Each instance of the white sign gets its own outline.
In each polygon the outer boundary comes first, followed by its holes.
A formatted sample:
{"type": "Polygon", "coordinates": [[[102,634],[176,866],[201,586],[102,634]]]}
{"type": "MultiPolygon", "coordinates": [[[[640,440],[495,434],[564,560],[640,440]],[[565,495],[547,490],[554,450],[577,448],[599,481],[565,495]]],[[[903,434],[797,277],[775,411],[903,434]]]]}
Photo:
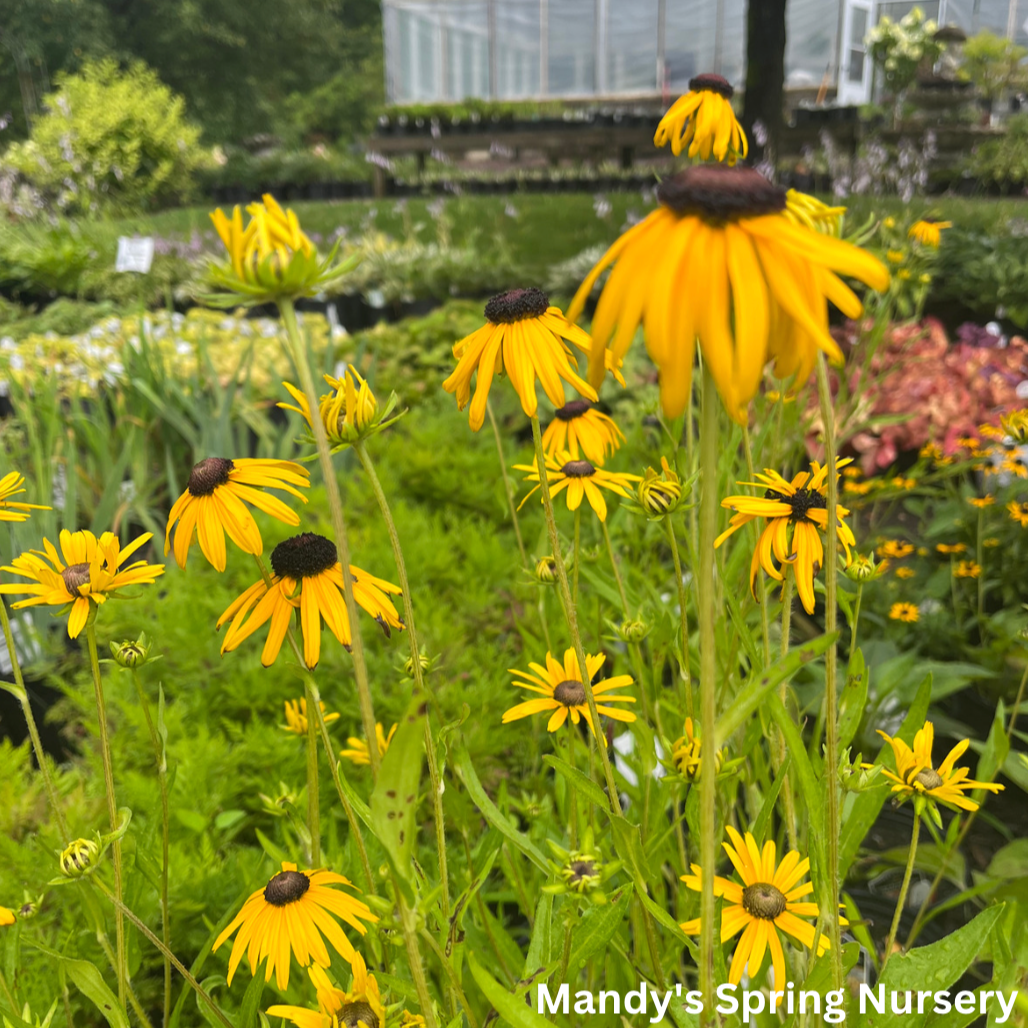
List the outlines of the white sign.
{"type": "Polygon", "coordinates": [[[146,274],[150,271],[154,254],[154,241],[152,237],[124,237],[119,237],[115,271],[120,272],[132,272],[146,274]]]}

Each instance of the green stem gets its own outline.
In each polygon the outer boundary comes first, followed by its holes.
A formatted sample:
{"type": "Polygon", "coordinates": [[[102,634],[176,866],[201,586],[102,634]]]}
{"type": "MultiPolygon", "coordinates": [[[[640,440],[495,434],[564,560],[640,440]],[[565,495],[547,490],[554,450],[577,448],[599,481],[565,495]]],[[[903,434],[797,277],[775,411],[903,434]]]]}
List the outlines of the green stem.
{"type": "Polygon", "coordinates": [[[850,649],[851,655],[856,653],[859,622],[864,584],[863,582],[858,582],[857,590],[857,594],[854,606],[851,629],[851,640],[850,649]]]}
{"type": "MultiPolygon", "coordinates": [[[[825,752],[826,818],[828,858],[827,874],[830,909],[821,913],[827,915],[831,950],[833,988],[842,989],[844,982],[838,900],[840,887],[839,872],[838,712],[837,697],[837,645],[834,641],[825,653],[825,709],[826,743],[825,752]]],[[[838,499],[838,475],[836,468],[835,417],[824,355],[819,352],[816,367],[823,429],[827,475],[827,520],[825,554],[825,632],[830,635],[836,631],[837,617],[838,529],[837,503],[838,499]]]]}
{"type": "MultiPolygon", "coordinates": [[[[577,789],[569,785],[567,791],[569,795],[569,833],[571,850],[576,850],[578,845],[578,822],[577,799],[577,789]]],[[[575,730],[570,717],[566,721],[568,733],[568,764],[575,769],[575,757],[574,736],[575,730]]]]}
{"type": "Polygon", "coordinates": [[[680,666],[680,672],[683,683],[686,712],[689,717],[693,717],[693,692],[690,665],[690,639],[687,608],[688,594],[683,578],[680,556],[671,515],[667,514],[663,519],[671,548],[675,572],[680,612],[680,621],[682,654],[680,666]]]}
{"type": "Polygon", "coordinates": [[[422,1015],[425,1019],[427,1028],[437,1028],[434,1006],[429,991],[417,938],[416,919],[413,911],[407,903],[394,879],[394,886],[406,950],[410,966],[411,973],[415,986],[422,1015]]]}
{"type": "MultiPolygon", "coordinates": [[[[791,638],[791,616],[793,601],[793,577],[787,565],[783,570],[783,578],[780,651],[780,656],[783,660],[788,654],[791,638]]],[[[791,849],[798,850],[798,834],[795,798],[790,777],[787,773],[782,786],[782,796],[787,834],[791,849]]],[[[776,732],[775,771],[782,767],[785,761],[787,750],[784,737],[781,732],[776,732]]],[[[787,701],[787,685],[783,680],[778,690],[779,697],[784,706],[787,701]]]]}
{"type": "Polygon", "coordinates": [[[626,621],[631,618],[626,592],[618,566],[616,557],[605,521],[601,521],[603,535],[621,602],[623,616],[626,621]]]}
{"type": "MultiPolygon", "coordinates": [[[[91,609],[86,628],[88,649],[94,685],[109,823],[111,832],[116,832],[118,827],[118,817],[105,701],[96,643],[95,606],[91,609]]],[[[126,989],[128,978],[124,918],[121,906],[123,894],[123,874],[121,840],[116,838],[112,844],[116,907],[116,972],[119,1000],[124,1009],[126,998],[126,989]]]]}
{"type": "MultiPolygon", "coordinates": [[[[770,667],[770,630],[766,591],[761,583],[760,608],[764,666],[770,667]]],[[[744,425],[742,429],[742,433],[748,480],[752,482],[754,480],[755,472],[748,426],[744,425]]],[[[754,545],[758,545],[759,537],[759,531],[755,519],[752,523],[753,529],[754,545]]]]}
{"type": "Polygon", "coordinates": [[[352,574],[350,570],[351,557],[340,492],[333,466],[331,450],[324,424],[320,416],[318,400],[304,342],[299,329],[292,300],[285,297],[277,302],[292,348],[292,356],[309,409],[311,425],[317,448],[344,585],[344,598],[351,632],[351,649],[362,724],[368,748],[370,765],[373,777],[377,777],[380,759],[375,728],[376,723],[356,603],[354,598],[352,574]]]}
{"type": "MultiPolygon", "coordinates": [[[[412,673],[418,693],[426,693],[410,586],[401,545],[391,510],[377,474],[370,454],[362,441],[354,443],[354,449],[367,475],[389,534],[398,575],[411,660],[412,673]]],[[[450,901],[445,834],[445,825],[442,798],[443,787],[440,779],[438,763],[430,721],[426,718],[424,735],[431,788],[443,916],[445,923],[450,919],[450,901]]]]}
{"type": "Polygon", "coordinates": [[[31,707],[17,654],[5,601],[0,597],[0,619],[15,681],[16,689],[38,765],[41,771],[49,803],[59,830],[62,844],[66,846],[70,838],[63,812],[59,804],[56,791],[31,707]]]}
{"type": "Polygon", "coordinates": [[[984,574],[983,551],[984,508],[978,509],[976,548],[976,560],[979,567],[979,573],[977,579],[977,616],[980,642],[984,646],[984,622],[983,618],[984,602],[984,584],[985,578],[984,574]]]}
{"type": "Polygon", "coordinates": [[[531,570],[528,563],[519,522],[516,506],[514,502],[515,491],[508,475],[502,441],[498,426],[491,403],[487,401],[487,411],[493,432],[500,464],[505,493],[523,567],[527,570],[531,570]]]}
{"type": "MultiPolygon", "coordinates": [[[[153,721],[145,691],[137,671],[133,668],[131,673],[141,708],[145,716],[156,766],[161,800],[162,831],[161,912],[162,942],[170,950],[169,866],[170,848],[170,822],[167,783],[167,764],[160,740],[153,721]]],[[[164,985],[163,1024],[166,1028],[170,1024],[172,981],[172,967],[170,959],[164,956],[164,985]]]]}
{"type": "Polygon", "coordinates": [[[703,1007],[702,1025],[714,1025],[714,935],[715,899],[713,890],[717,841],[715,818],[716,781],[715,738],[717,675],[716,652],[714,576],[714,548],[718,503],[718,398],[715,383],[709,370],[704,364],[701,406],[700,443],[699,566],[697,589],[699,616],[700,668],[700,723],[708,744],[701,747],[700,804],[700,864],[703,869],[701,895],[701,922],[699,976],[703,1007]]]}
{"type": "Polygon", "coordinates": [[[879,976],[881,978],[891,957],[908,892],[913,870],[919,838],[920,816],[915,810],[913,828],[903,880],[886,945],[879,976]]]}
{"type": "Polygon", "coordinates": [[[162,954],[176,969],[218,1020],[228,1028],[234,1028],[231,1022],[221,1010],[199,982],[164,943],[100,880],[94,875],[92,882],[113,904],[118,915],[128,918],[133,924],[162,954]]]}
{"type": "MultiPolygon", "coordinates": [[[[307,711],[306,750],[306,768],[308,792],[308,807],[307,826],[311,838],[310,847],[310,867],[317,868],[321,866],[320,835],[320,807],[318,755],[317,745],[318,731],[317,721],[314,712],[318,701],[311,687],[311,679],[308,674],[305,678],[305,700],[307,711]]],[[[330,751],[328,755],[331,761],[333,755],[330,751]]]]}
{"type": "Polygon", "coordinates": [[[581,508],[579,507],[574,514],[573,571],[572,596],[572,601],[577,609],[579,594],[580,543],[581,525],[581,508]]]}

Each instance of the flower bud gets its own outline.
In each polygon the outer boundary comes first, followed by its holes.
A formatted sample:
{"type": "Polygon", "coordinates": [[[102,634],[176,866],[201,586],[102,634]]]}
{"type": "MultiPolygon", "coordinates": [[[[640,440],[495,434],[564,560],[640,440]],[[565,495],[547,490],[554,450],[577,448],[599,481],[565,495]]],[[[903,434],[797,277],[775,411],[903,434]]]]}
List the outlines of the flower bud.
{"type": "Polygon", "coordinates": [[[863,584],[874,580],[882,576],[888,569],[889,563],[886,559],[876,563],[874,553],[867,556],[857,555],[844,567],[844,574],[852,581],[863,584]]]}
{"type": "MultiPolygon", "coordinates": [[[[431,659],[426,655],[420,652],[418,660],[420,667],[423,672],[430,670],[431,664],[431,659]]],[[[415,677],[414,672],[414,665],[412,657],[408,657],[404,663],[404,669],[408,677],[412,679],[415,677]]]]}
{"type": "Polygon", "coordinates": [[[535,564],[535,578],[542,584],[550,585],[556,582],[558,577],[557,572],[557,567],[555,558],[551,555],[542,558],[535,564]]]}
{"type": "Polygon", "coordinates": [[[68,878],[78,878],[92,873],[98,862],[100,852],[98,844],[91,840],[81,838],[71,842],[61,854],[59,860],[61,872],[68,878]]]}
{"type": "Polygon", "coordinates": [[[110,642],[110,649],[113,659],[120,667],[128,669],[141,667],[149,661],[149,657],[151,645],[145,634],[142,633],[137,641],[110,642]]]}
{"type": "Polygon", "coordinates": [[[666,458],[661,457],[662,472],[658,473],[652,468],[648,468],[637,488],[637,493],[640,504],[650,517],[659,518],[674,511],[682,500],[682,485],[679,477],[670,467],[666,458]]]}
{"type": "Polygon", "coordinates": [[[650,627],[645,621],[640,618],[623,620],[615,629],[617,635],[620,640],[626,643],[636,643],[642,641],[650,631],[650,627]]]}

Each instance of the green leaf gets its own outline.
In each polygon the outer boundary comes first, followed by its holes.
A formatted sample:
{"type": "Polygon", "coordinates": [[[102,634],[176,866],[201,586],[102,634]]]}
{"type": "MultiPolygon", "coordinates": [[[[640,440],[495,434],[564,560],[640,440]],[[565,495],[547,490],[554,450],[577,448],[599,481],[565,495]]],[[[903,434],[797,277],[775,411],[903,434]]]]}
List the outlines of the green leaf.
{"type": "Polygon", "coordinates": [[[783,784],[788,774],[791,758],[787,752],[785,759],[776,774],[771,787],[765,796],[758,816],[753,826],[752,833],[756,839],[762,839],[766,837],[767,828],[774,810],[775,805],[783,784]]]}
{"type": "Polygon", "coordinates": [[[468,957],[468,965],[476,982],[486,998],[503,1020],[514,1028],[549,1028],[552,1024],[526,1003],[523,995],[513,994],[505,990],[479,963],[474,954],[469,952],[468,957]]]}
{"type": "Polygon", "coordinates": [[[548,755],[543,758],[545,763],[552,767],[564,777],[579,792],[590,800],[595,805],[601,809],[605,809],[609,807],[606,795],[600,787],[581,771],[573,767],[560,757],[548,755]]]}
{"type": "Polygon", "coordinates": [[[553,895],[548,893],[541,893],[536,908],[533,930],[524,964],[523,978],[528,979],[538,970],[549,963],[552,950],[553,908],[553,895]]]}
{"type": "Polygon", "coordinates": [[[383,846],[401,888],[408,893],[408,902],[414,903],[414,882],[411,871],[416,831],[415,818],[423,760],[424,728],[428,705],[424,693],[416,692],[382,761],[376,783],[370,799],[372,829],[383,846]]]}
{"type": "Polygon", "coordinates": [[[694,960],[698,959],[698,949],[693,939],[686,935],[678,924],[664,908],[657,903],[648,895],[637,893],[643,905],[660,925],[689,950],[694,960]]]}
{"type": "Polygon", "coordinates": [[[265,984],[264,975],[258,974],[253,976],[244,994],[240,1009],[235,1021],[235,1028],[254,1028],[257,1018],[265,984]]]}
{"type": "Polygon", "coordinates": [[[454,762],[454,770],[463,783],[473,801],[485,819],[526,856],[549,878],[552,872],[545,856],[528,837],[514,827],[505,815],[499,810],[486,793],[475,771],[465,746],[461,744],[456,750],[454,762]]]}
{"type": "Polygon", "coordinates": [[[767,694],[782,682],[792,677],[800,667],[822,655],[838,637],[837,633],[823,635],[804,645],[791,650],[784,660],[780,660],[767,669],[752,677],[743,684],[734,700],[718,719],[716,726],[716,746],[723,746],[733,733],[746,722],[760,705],[767,694]]]}
{"type": "Polygon", "coordinates": [[[158,707],[157,714],[157,730],[161,743],[161,751],[160,766],[158,770],[162,773],[166,773],[168,768],[167,755],[168,730],[166,725],[165,716],[165,696],[162,683],[159,683],[158,707]]]}
{"type": "Polygon", "coordinates": [[[290,860],[290,856],[283,850],[274,843],[259,829],[255,829],[255,834],[259,843],[264,851],[272,860],[275,864],[279,865],[290,860]]]}
{"type": "Polygon", "coordinates": [[[866,710],[869,682],[869,675],[862,652],[859,648],[850,657],[846,682],[839,697],[838,736],[838,745],[840,753],[852,742],[866,710]]]}
{"type": "Polygon", "coordinates": [[[112,991],[104,982],[100,972],[94,964],[85,960],[72,960],[54,953],[50,955],[57,958],[63,971],[78,989],[95,1004],[111,1028],[129,1028],[129,1022],[126,1014],[112,991]]]}
{"type": "Polygon", "coordinates": [[[615,901],[588,910],[581,919],[573,934],[573,939],[566,980],[573,982],[579,968],[584,967],[593,956],[606,948],[610,940],[624,920],[632,895],[632,890],[625,887],[615,901]]]}

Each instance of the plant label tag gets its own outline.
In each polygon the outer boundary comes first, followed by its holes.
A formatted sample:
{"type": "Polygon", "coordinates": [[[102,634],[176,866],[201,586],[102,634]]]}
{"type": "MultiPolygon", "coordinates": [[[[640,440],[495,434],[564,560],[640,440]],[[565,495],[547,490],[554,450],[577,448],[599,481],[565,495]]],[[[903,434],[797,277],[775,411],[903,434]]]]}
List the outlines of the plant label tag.
{"type": "Polygon", "coordinates": [[[115,271],[120,272],[130,272],[146,274],[150,271],[154,254],[154,239],[150,237],[123,237],[119,237],[115,271]]]}

